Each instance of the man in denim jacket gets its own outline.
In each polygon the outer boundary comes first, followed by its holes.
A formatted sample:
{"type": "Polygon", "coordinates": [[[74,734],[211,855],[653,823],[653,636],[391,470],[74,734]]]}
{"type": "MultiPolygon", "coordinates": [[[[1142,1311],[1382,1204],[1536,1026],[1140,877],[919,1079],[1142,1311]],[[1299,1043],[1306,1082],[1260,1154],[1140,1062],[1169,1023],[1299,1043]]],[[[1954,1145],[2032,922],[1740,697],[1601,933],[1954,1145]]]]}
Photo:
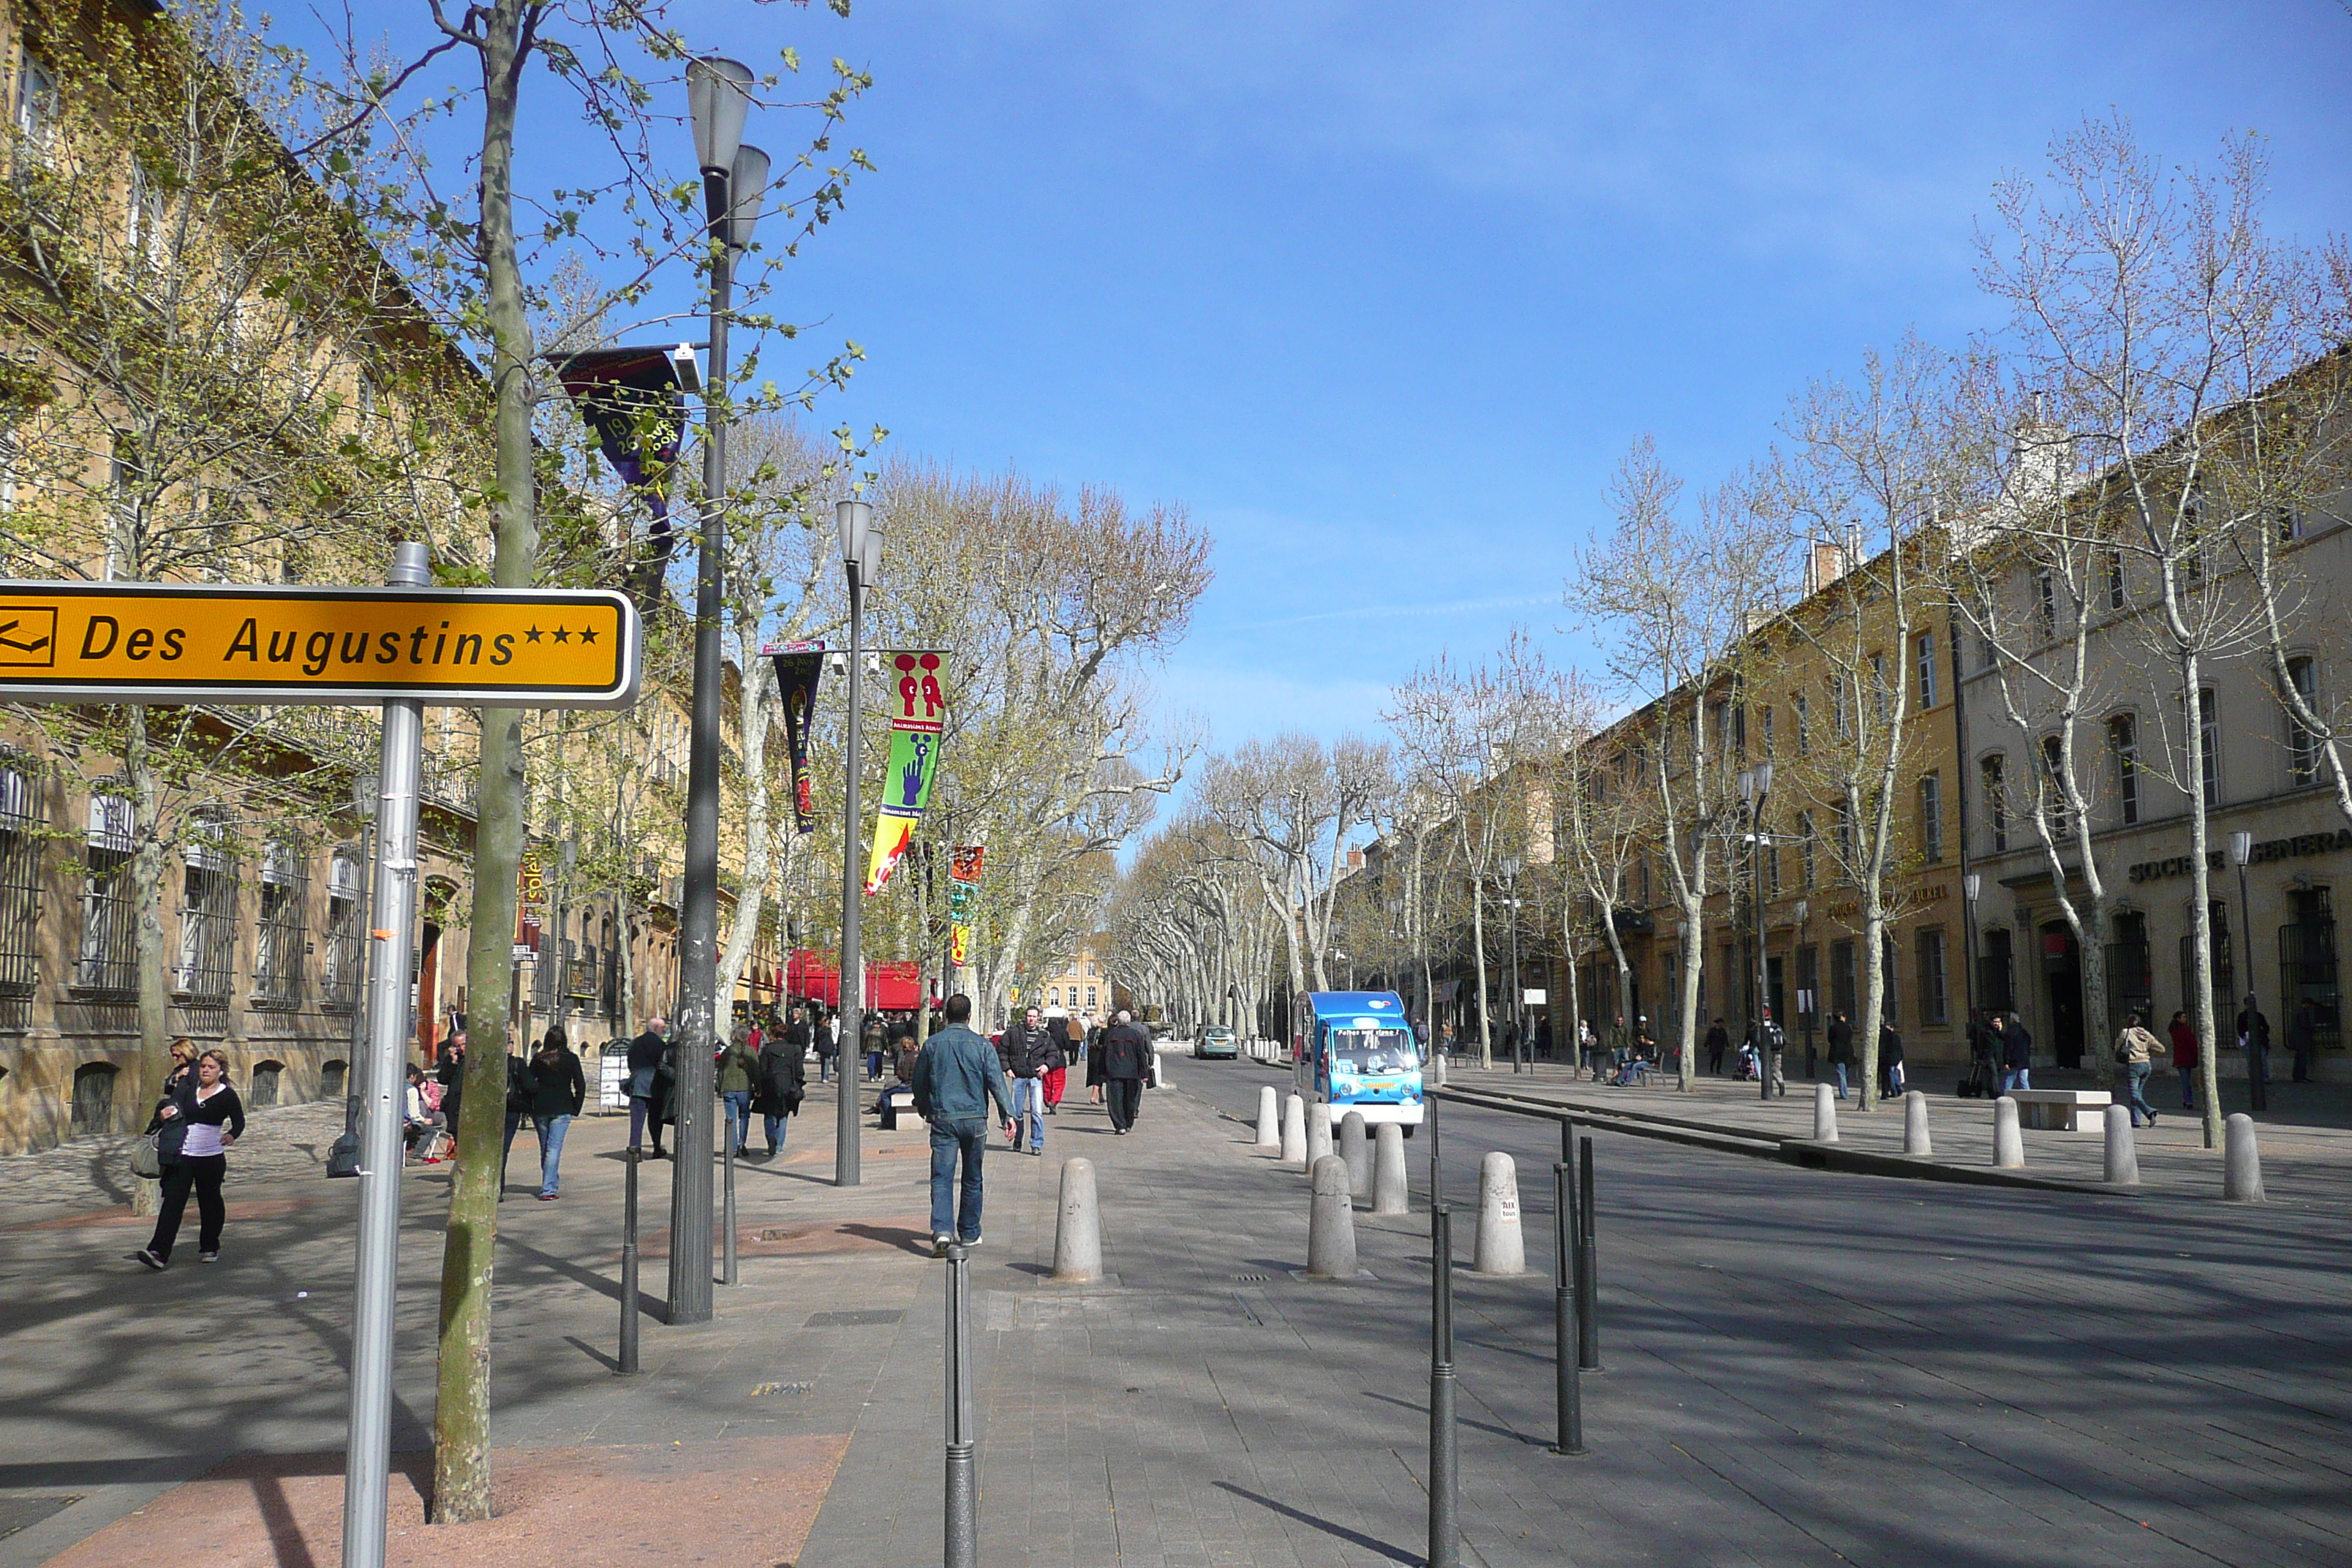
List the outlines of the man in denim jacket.
{"type": "Polygon", "coordinates": [[[961,993],[950,996],[945,1005],[946,1026],[929,1038],[916,1059],[912,1086],[915,1110],[930,1126],[932,1228],[936,1253],[943,1255],[953,1239],[971,1247],[982,1243],[982,1161],[991,1119],[989,1102],[992,1100],[1006,1121],[1014,1115],[1001,1061],[989,1042],[968,1027],[972,1004],[961,993]],[[961,1204],[951,1202],[959,1152],[961,1160],[961,1204]]]}

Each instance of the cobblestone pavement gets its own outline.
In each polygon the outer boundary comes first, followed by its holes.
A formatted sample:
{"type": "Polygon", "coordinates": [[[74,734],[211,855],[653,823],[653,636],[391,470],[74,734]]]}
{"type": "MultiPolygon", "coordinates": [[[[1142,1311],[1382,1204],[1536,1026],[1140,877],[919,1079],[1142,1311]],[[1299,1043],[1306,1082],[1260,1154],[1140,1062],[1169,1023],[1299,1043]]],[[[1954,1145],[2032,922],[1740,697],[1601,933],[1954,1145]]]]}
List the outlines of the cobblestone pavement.
{"type": "MultiPolygon", "coordinates": [[[[1586,1379],[1588,1458],[1550,1456],[1549,1175],[1557,1128],[1522,1116],[1447,1110],[1444,1152],[1466,1265],[1477,1161],[1490,1148],[1518,1158],[1531,1276],[1459,1279],[1465,1563],[1525,1563],[2321,1564],[2352,1561],[2352,1512],[2341,1488],[2352,1292],[2344,1286],[2342,1213],[2289,1204],[2258,1209],[1887,1182],[1600,1134],[1603,1373],[1586,1379]]],[[[1305,1283],[1306,1184],[1248,1148],[1261,1068],[1173,1059],[1134,1137],[1116,1140],[1081,1094],[1051,1123],[1045,1161],[990,1152],[987,1239],[973,1263],[984,1563],[1354,1565],[1420,1562],[1423,1551],[1428,1268],[1423,1154],[1414,1142],[1415,1214],[1357,1221],[1366,1280],[1305,1283]],[[1076,1153],[1097,1162],[1109,1280],[1080,1289],[1048,1283],[1059,1163],[1076,1153]]],[[[804,1539],[759,1536],[723,1509],[681,1519],[683,1560],[814,1568],[930,1563],[940,1560],[944,1270],[927,1258],[922,1133],[866,1131],[865,1186],[830,1186],[830,1091],[815,1091],[783,1160],[740,1168],[742,1277],[704,1327],[645,1326],[645,1375],[614,1377],[620,1124],[592,1118],[573,1132],[562,1203],[509,1202],[501,1218],[493,1442],[620,1468],[667,1444],[717,1470],[783,1442],[842,1457],[804,1539]]],[[[233,1455],[333,1455],[341,1443],[353,1184],[258,1169],[235,1173],[225,1262],[146,1276],[119,1224],[55,1223],[0,1187],[0,1431],[1,1568],[26,1568],[79,1543],[78,1562],[144,1560],[130,1512],[233,1455]]],[[[406,1176],[394,1447],[423,1447],[432,1415],[430,1340],[446,1173],[406,1176]]],[[[664,1292],[667,1165],[646,1166],[649,1291],[664,1292]]],[[[278,1549],[277,1564],[333,1563],[335,1540],[314,1531],[278,1549]]],[[[598,1560],[599,1526],[577,1521],[560,1553],[512,1562],[598,1560]]]]}
{"type": "MultiPolygon", "coordinates": [[[[129,1164],[134,1136],[108,1135],[78,1137],[39,1152],[0,1157],[0,1189],[10,1222],[89,1214],[130,1203],[132,1180],[129,1164]]],[[[249,1110],[247,1133],[231,1152],[240,1182],[308,1177],[323,1172],[327,1152],[343,1129],[344,1105],[339,1100],[249,1110]]]]}

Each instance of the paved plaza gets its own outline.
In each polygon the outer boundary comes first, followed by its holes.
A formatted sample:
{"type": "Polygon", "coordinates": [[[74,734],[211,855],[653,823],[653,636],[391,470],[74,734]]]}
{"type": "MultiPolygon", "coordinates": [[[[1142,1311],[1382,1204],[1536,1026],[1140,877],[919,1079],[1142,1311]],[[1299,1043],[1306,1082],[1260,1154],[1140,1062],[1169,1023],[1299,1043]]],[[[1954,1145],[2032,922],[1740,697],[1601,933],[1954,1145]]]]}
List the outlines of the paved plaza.
{"type": "MultiPolygon", "coordinates": [[[[2332,1564],[2352,1560],[2345,1215],[2312,1189],[2251,1209],[2157,1185],[2135,1196],[1960,1186],[1818,1171],[1599,1131],[1602,1372],[1585,1379],[1588,1457],[1550,1455],[1550,1120],[1446,1108],[1444,1180],[1458,1216],[1464,1559],[1467,1563],[2332,1564]],[[1490,1279],[1467,1273],[1478,1160],[1497,1148],[1517,1160],[1532,1274],[1490,1279]]],[[[1173,1056],[1133,1138],[1117,1139],[1080,1091],[1052,1123],[1045,1161],[991,1151],[986,1241],[973,1261],[985,1564],[1412,1564],[1424,1552],[1428,1265],[1424,1139],[1410,1143],[1414,1214],[1357,1221],[1364,1279],[1306,1283],[1307,1184],[1249,1147],[1258,1088],[1286,1074],[1173,1056]],[[1097,1163],[1109,1279],[1083,1289],[1048,1282],[1059,1161],[1081,1153],[1097,1163]]],[[[867,1131],[864,1187],[831,1186],[831,1097],[814,1089],[782,1162],[740,1167],[742,1276],[705,1327],[645,1326],[645,1375],[615,1377],[621,1123],[592,1119],[573,1135],[562,1202],[530,1203],[531,1138],[520,1140],[501,1224],[494,1420],[501,1518],[444,1531],[417,1523],[429,1462],[395,1478],[394,1562],[726,1563],[828,1568],[940,1561],[944,1269],[928,1257],[922,1134],[867,1131]]],[[[318,1174],[336,1114],[303,1106],[260,1113],[236,1153],[224,1261],[150,1277],[127,1258],[142,1238],[87,1146],[1,1163],[0,1568],[144,1562],[319,1568],[336,1563],[354,1185],[318,1174]]],[[[428,1446],[443,1166],[406,1176],[394,1449],[428,1446]]],[[[659,1309],[668,1166],[646,1170],[647,1284],[659,1309]]]]}

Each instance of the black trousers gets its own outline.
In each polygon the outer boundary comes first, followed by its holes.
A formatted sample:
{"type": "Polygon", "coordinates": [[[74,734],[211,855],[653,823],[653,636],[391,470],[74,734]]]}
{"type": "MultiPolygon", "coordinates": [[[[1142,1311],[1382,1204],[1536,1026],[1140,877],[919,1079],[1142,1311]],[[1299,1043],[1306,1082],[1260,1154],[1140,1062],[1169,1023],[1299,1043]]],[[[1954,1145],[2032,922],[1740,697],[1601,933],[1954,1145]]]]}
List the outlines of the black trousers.
{"type": "Polygon", "coordinates": [[[226,1155],[184,1157],[163,1167],[162,1176],[162,1205],[157,1226],[147,1249],[160,1258],[168,1259],[179,1231],[191,1188],[194,1190],[200,1213],[200,1252],[217,1252],[225,1221],[225,1206],[222,1191],[226,1172],[226,1155]]]}
{"type": "Polygon", "coordinates": [[[1124,1130],[1133,1126],[1139,1110],[1144,1085],[1140,1079],[1110,1079],[1106,1081],[1106,1096],[1112,1122],[1116,1129],[1124,1130]]]}

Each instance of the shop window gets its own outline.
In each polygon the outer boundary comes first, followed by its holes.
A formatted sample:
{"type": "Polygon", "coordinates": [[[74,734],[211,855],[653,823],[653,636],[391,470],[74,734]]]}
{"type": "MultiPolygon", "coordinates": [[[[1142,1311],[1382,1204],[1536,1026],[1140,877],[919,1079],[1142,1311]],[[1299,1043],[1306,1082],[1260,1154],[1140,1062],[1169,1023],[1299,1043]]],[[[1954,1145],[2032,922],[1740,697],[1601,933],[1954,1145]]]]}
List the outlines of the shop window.
{"type": "Polygon", "coordinates": [[[1798,1023],[1806,1028],[1818,1027],[1821,999],[1819,995],[1819,948],[1813,944],[1799,948],[1797,954],[1798,1023]]]}
{"type": "Polygon", "coordinates": [[[119,1069],[111,1063],[92,1062],[77,1067],[73,1079],[70,1130],[76,1136],[114,1131],[114,1089],[119,1069]]]}
{"type": "MultiPolygon", "coordinates": [[[[2228,1020],[2232,1017],[2239,1002],[2235,982],[2230,909],[2228,901],[2216,899],[2209,904],[2209,932],[2210,943],[2210,982],[2216,1017],[2226,1029],[2228,1020]]],[[[2196,1013],[2194,952],[2194,931],[2185,931],[2179,940],[2180,1007],[2194,1019],[2196,1013]]]]}

